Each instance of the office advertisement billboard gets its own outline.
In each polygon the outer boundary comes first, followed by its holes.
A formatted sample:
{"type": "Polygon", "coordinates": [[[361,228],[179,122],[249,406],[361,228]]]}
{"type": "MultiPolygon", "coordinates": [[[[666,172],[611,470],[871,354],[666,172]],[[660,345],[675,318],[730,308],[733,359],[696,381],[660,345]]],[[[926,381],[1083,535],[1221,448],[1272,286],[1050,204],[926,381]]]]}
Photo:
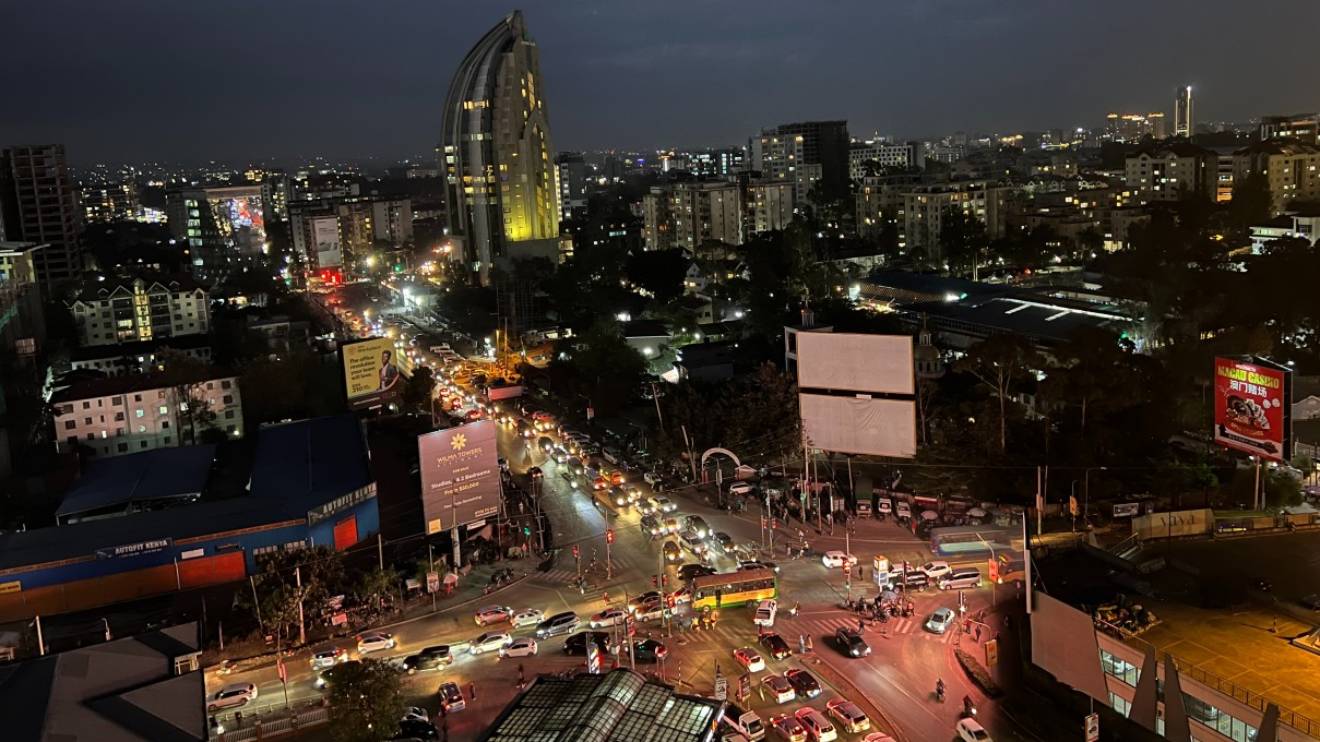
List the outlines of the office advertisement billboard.
{"type": "Polygon", "coordinates": [[[431,534],[498,515],[501,496],[495,421],[484,420],[425,434],[418,437],[423,512],[427,533],[431,534]]]}
{"type": "Polygon", "coordinates": [[[354,409],[362,409],[384,405],[395,400],[402,392],[403,380],[399,368],[393,341],[388,338],[373,338],[340,346],[341,350],[348,404],[354,409]]]}
{"type": "Polygon", "coordinates": [[[1270,460],[1285,462],[1290,456],[1291,396],[1290,371],[1257,358],[1216,357],[1214,361],[1214,441],[1220,445],[1270,460]]]}

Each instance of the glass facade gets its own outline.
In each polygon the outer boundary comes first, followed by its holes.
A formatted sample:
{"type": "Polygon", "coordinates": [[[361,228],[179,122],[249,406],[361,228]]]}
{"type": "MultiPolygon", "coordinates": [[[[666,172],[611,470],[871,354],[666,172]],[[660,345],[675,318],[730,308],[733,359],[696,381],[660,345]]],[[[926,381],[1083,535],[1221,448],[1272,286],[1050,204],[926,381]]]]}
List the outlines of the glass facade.
{"type": "Polygon", "coordinates": [[[1136,687],[1140,672],[1140,668],[1102,649],[1100,653],[1102,668],[1105,673],[1118,679],[1130,686],[1136,687]]]}
{"type": "Polygon", "coordinates": [[[1209,727],[1237,742],[1253,742],[1257,736],[1257,729],[1240,719],[1234,717],[1208,703],[1183,692],[1184,702],[1188,717],[1209,727]]]}

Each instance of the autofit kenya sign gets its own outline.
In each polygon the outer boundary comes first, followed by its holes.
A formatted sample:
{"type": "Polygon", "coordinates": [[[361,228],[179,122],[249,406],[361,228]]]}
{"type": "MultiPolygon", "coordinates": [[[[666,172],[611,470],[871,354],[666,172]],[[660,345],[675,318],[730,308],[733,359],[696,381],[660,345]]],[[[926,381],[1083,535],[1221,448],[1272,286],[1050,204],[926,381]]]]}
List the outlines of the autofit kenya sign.
{"type": "Polygon", "coordinates": [[[1291,375],[1288,369],[1260,358],[1217,357],[1214,361],[1215,418],[1213,439],[1221,445],[1270,460],[1287,461],[1291,454],[1291,375]]]}
{"type": "Polygon", "coordinates": [[[422,490],[423,512],[428,534],[434,533],[497,515],[501,496],[495,422],[486,420],[426,434],[418,437],[422,490]]]}

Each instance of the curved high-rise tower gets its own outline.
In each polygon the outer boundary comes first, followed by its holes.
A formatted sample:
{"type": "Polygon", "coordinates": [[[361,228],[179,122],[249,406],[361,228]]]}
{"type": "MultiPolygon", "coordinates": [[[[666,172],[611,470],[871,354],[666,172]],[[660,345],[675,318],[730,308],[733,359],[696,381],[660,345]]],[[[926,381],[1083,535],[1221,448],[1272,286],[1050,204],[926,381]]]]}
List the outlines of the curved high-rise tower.
{"type": "Polygon", "coordinates": [[[488,283],[491,264],[520,255],[554,254],[559,230],[557,173],[540,75],[538,48],[527,34],[521,11],[514,11],[483,36],[461,62],[451,83],[445,105],[439,164],[447,179],[446,198],[450,231],[468,269],[476,273],[483,284],[488,283]]]}

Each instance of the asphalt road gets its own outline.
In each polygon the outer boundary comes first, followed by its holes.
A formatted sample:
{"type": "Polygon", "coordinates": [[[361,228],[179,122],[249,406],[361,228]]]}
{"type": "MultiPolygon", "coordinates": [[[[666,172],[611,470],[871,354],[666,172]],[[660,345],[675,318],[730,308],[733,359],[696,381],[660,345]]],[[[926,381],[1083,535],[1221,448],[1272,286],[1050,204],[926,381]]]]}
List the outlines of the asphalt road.
{"type": "MultiPolygon", "coordinates": [[[[1046,740],[1030,730],[1039,724],[1022,724],[972,686],[953,658],[957,645],[984,657],[978,638],[957,629],[941,635],[923,630],[924,618],[937,607],[957,607],[957,595],[933,589],[914,594],[915,614],[863,632],[873,651],[869,657],[854,660],[833,649],[829,639],[840,626],[856,627],[856,618],[839,607],[849,590],[873,598],[877,588],[854,578],[850,585],[839,570],[827,570],[817,558],[790,560],[780,550],[773,558],[780,566],[780,606],[802,605],[798,617],[782,610],[775,628],[796,648],[799,637],[811,636],[815,650],[777,661],[766,657],[768,668],[756,677],[800,666],[817,676],[824,693],[807,703],[822,710],[828,700],[840,695],[860,704],[880,729],[909,741],[953,739],[962,697],[971,696],[978,707],[980,719],[999,740],[1046,740]],[[947,685],[946,702],[936,702],[933,688],[940,677],[947,685]]],[[[575,490],[533,442],[520,438],[512,428],[501,428],[499,448],[518,476],[534,465],[542,469],[542,508],[551,516],[555,545],[563,550],[553,570],[534,573],[480,602],[554,612],[571,609],[584,619],[604,608],[603,593],[608,593],[615,607],[628,596],[652,589],[662,543],[642,533],[637,512],[606,514],[587,493],[575,490]],[[579,545],[583,567],[607,562],[606,528],[613,529],[617,540],[609,549],[610,576],[595,575],[589,592],[575,588],[579,565],[571,556],[571,545],[579,545]]],[[[584,659],[563,654],[561,638],[542,641],[537,657],[501,660],[494,654],[475,656],[460,653],[449,668],[403,678],[408,700],[436,714],[439,683],[450,680],[476,692],[465,709],[446,718],[451,739],[474,739],[516,694],[517,667],[528,676],[584,668],[584,659]]],[[[735,689],[742,670],[733,660],[734,649],[758,644],[749,609],[730,608],[713,629],[687,632],[657,624],[638,627],[668,645],[670,656],[661,666],[637,666],[657,673],[686,692],[712,694],[717,666],[735,689]]],[[[290,704],[319,700],[307,652],[287,660],[287,683],[282,683],[274,666],[222,677],[207,672],[208,694],[229,682],[251,681],[259,686],[260,699],[243,711],[248,716],[264,707],[284,705],[286,688],[290,704]]],[[[389,628],[399,645],[381,657],[405,656],[425,646],[466,642],[488,628],[475,626],[472,606],[444,611],[389,628]]],[[[849,543],[866,566],[876,553],[918,564],[930,557],[926,544],[895,524],[866,524],[849,543]]],[[[680,504],[677,515],[700,514],[714,530],[727,532],[738,543],[763,541],[757,508],[735,515],[712,508],[696,490],[663,493],[680,504]]],[[[793,523],[774,537],[780,548],[801,527],[815,550],[844,549],[845,535],[817,534],[809,525],[793,523]]],[[[744,705],[763,715],[790,713],[805,703],[800,700],[777,706],[754,692],[744,705]]],[[[970,616],[992,605],[992,587],[963,591],[970,616]]],[[[719,556],[714,564],[723,571],[737,567],[731,557],[719,556]]],[[[998,587],[998,600],[1011,599],[1012,588],[998,587]]],[[[533,626],[510,631],[516,638],[532,634],[533,626]]],[[[980,639],[989,638],[998,627],[984,626],[980,639]]],[[[337,642],[356,656],[354,642],[337,642]]],[[[221,716],[232,727],[233,712],[221,716]]],[[[679,583],[670,567],[671,588],[679,583]]],[[[650,489],[637,482],[646,497],[650,489]]]]}

